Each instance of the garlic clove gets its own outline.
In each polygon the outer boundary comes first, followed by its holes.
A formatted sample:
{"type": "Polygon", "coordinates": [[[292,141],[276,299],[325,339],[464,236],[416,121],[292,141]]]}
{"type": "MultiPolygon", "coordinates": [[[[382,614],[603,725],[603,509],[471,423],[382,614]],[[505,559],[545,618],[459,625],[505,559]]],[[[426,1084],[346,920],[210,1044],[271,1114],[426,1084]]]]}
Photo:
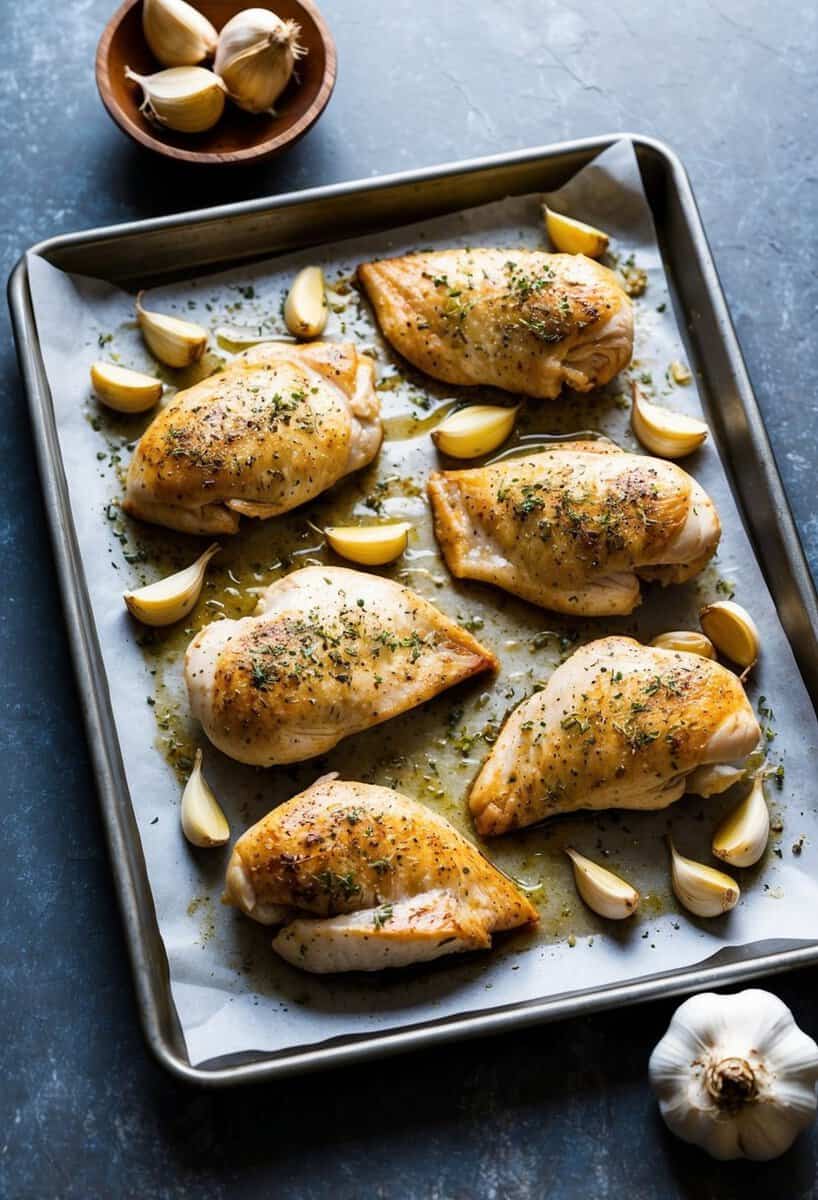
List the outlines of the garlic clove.
{"type": "Polygon", "coordinates": [[[632,386],[633,403],[631,420],[633,431],[639,441],[651,454],[670,459],[678,459],[693,453],[705,440],[709,431],[708,426],[702,421],[667,409],[644,399],[635,383],[632,386]]]}
{"type": "Polygon", "coordinates": [[[183,792],[181,807],[181,823],[183,832],[186,838],[192,845],[202,848],[225,845],[229,840],[230,829],[226,818],[202,772],[202,750],[197,748],[194,765],[183,792]]]}
{"type": "Polygon", "coordinates": [[[740,667],[748,669],[754,665],[758,658],[760,647],[760,636],[754,621],[746,609],[733,601],[717,601],[701,610],[700,621],[703,630],[719,651],[740,667]]]}
{"type": "Polygon", "coordinates": [[[769,839],[770,825],[769,812],[763,789],[763,777],[758,775],[746,797],[720,822],[713,837],[712,850],[714,856],[735,867],[748,867],[754,865],[763,855],[769,839]]]}
{"type": "Polygon", "coordinates": [[[182,66],[166,69],[150,75],[140,75],[126,66],[125,71],[126,78],[141,85],[144,99],[139,109],[150,119],[175,131],[187,133],[205,132],[216,124],[223,113],[225,101],[225,85],[218,75],[199,66],[182,66]]]}
{"type": "Polygon", "coordinates": [[[221,547],[215,542],[190,566],[165,578],[133,591],[125,592],[123,598],[130,613],[144,624],[155,627],[163,627],[181,620],[191,612],[199,598],[203,586],[207,565],[221,547]]]}
{"type": "Polygon", "coordinates": [[[336,554],[348,560],[362,565],[375,566],[385,565],[395,560],[406,550],[411,523],[406,522],[366,526],[328,527],[323,531],[330,546],[336,554]]]}
{"type": "Polygon", "coordinates": [[[272,112],[274,104],[290,81],[296,61],[307,52],[298,42],[301,27],[293,20],[283,20],[267,9],[252,8],[241,11],[225,24],[220,34],[213,68],[223,80],[231,98],[240,108],[252,113],[272,112]]]}
{"type": "Polygon", "coordinates": [[[289,334],[261,334],[236,326],[218,326],[213,333],[218,344],[224,349],[231,351],[238,350],[270,342],[277,343],[294,344],[297,340],[289,334]]]}
{"type": "Polygon", "coordinates": [[[685,782],[685,792],[706,798],[721,794],[745,777],[747,770],[743,767],[738,767],[727,764],[708,764],[697,768],[688,775],[685,782]]]}
{"type": "Polygon", "coordinates": [[[160,400],[163,390],[162,382],[154,377],[113,364],[99,361],[92,364],[90,371],[91,382],[95,394],[100,401],[110,408],[123,413],[141,413],[150,409],[160,400]]]}
{"type": "Polygon", "coordinates": [[[671,651],[690,653],[713,660],[716,658],[716,651],[711,641],[703,634],[697,631],[680,630],[682,631],[670,631],[659,635],[652,640],[650,646],[671,651]]]}
{"type": "Polygon", "coordinates": [[[284,307],[284,316],[287,327],[294,336],[307,339],[318,337],[324,331],[328,315],[323,272],[320,267],[310,266],[299,271],[290,288],[284,307]]]}
{"type": "Polygon", "coordinates": [[[565,851],[572,863],[576,887],[582,899],[595,913],[608,919],[619,920],[629,917],[637,910],[640,898],[639,892],[618,876],[569,847],[565,851]]]}
{"type": "Polygon", "coordinates": [[[585,255],[592,258],[599,258],[607,249],[609,242],[608,235],[594,227],[562,214],[556,213],[544,205],[543,210],[547,233],[556,250],[560,252],[585,255]]]}
{"type": "Polygon", "coordinates": [[[215,53],[218,41],[218,35],[213,25],[204,15],[184,0],[142,0],[142,26],[145,39],[156,59],[165,67],[189,66],[198,64],[215,53]]]}
{"type": "Polygon", "coordinates": [[[740,889],[737,883],[725,874],[706,865],[687,858],[678,853],[671,839],[670,846],[672,865],[672,885],[674,893],[682,906],[695,915],[706,918],[722,915],[733,908],[740,898],[740,889]]]}
{"type": "Polygon", "coordinates": [[[688,366],[680,360],[673,360],[669,366],[669,372],[672,379],[676,385],[685,386],[691,382],[692,378],[692,374],[688,366]]]}
{"type": "Polygon", "coordinates": [[[440,423],[431,435],[437,449],[453,458],[466,459],[479,457],[492,452],[505,442],[513,430],[520,406],[509,407],[480,405],[472,405],[453,412],[440,423]]]}
{"type": "Polygon", "coordinates": [[[178,368],[186,367],[201,359],[208,341],[208,332],[199,325],[171,316],[145,309],[142,304],[143,291],[136,298],[136,316],[143,337],[148,347],[158,360],[168,366],[178,368]]]}

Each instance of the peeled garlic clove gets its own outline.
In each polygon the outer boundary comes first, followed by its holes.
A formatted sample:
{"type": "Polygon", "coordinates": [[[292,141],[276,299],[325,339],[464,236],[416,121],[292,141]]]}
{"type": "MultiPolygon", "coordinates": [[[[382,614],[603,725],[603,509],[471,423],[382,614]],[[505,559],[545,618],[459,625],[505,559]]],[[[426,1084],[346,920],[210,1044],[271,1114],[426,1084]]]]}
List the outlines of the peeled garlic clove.
{"type": "Polygon", "coordinates": [[[652,640],[650,645],[657,648],[673,651],[695,654],[713,660],[717,657],[714,646],[704,634],[694,631],[681,630],[683,631],[670,631],[659,635],[652,640]]]}
{"type": "Polygon", "coordinates": [[[633,388],[632,427],[637,439],[651,454],[670,459],[679,459],[692,453],[701,445],[708,435],[708,426],[702,421],[667,409],[644,399],[634,383],[633,388]]]}
{"type": "Polygon", "coordinates": [[[329,544],[336,554],[348,560],[362,565],[377,566],[388,564],[400,556],[406,549],[411,525],[406,522],[391,524],[366,526],[328,527],[323,531],[329,544]]]}
{"type": "Polygon", "coordinates": [[[136,316],[143,337],[150,350],[159,361],[168,366],[178,368],[186,367],[201,359],[208,341],[208,332],[199,325],[175,317],[144,309],[142,299],[144,292],[139,292],[136,301],[136,316]]]}
{"type": "Polygon", "coordinates": [[[725,874],[704,864],[693,861],[679,854],[671,841],[670,846],[672,862],[672,884],[674,893],[681,904],[695,915],[708,918],[718,916],[732,909],[740,899],[740,889],[737,883],[725,874]]]}
{"type": "Polygon", "coordinates": [[[520,406],[511,407],[472,405],[452,413],[443,420],[432,433],[432,438],[437,448],[443,453],[455,458],[466,459],[479,457],[492,452],[504,443],[513,430],[520,406]]]}
{"type": "Polygon", "coordinates": [[[598,258],[606,251],[610,239],[604,232],[568,216],[551,211],[547,206],[543,206],[546,229],[550,239],[556,250],[560,252],[585,255],[592,258],[598,258]]]}
{"type": "Polygon", "coordinates": [[[124,593],[124,601],[131,614],[144,624],[155,627],[164,627],[182,619],[190,613],[200,596],[208,563],[220,549],[219,545],[214,543],[190,566],[172,575],[136,590],[124,593]]]}
{"type": "Polygon", "coordinates": [[[728,600],[719,601],[705,607],[700,613],[700,621],[702,628],[718,650],[733,662],[745,669],[751,667],[757,660],[760,648],[760,637],[757,627],[747,610],[737,603],[728,600]]]}
{"type": "Polygon", "coordinates": [[[292,334],[300,338],[314,338],[319,336],[325,328],[328,315],[323,272],[320,267],[310,266],[302,269],[296,276],[289,291],[284,308],[285,323],[292,334]]]}
{"type": "Polygon", "coordinates": [[[107,406],[119,412],[128,413],[142,413],[153,407],[162,396],[163,386],[161,381],[151,376],[109,363],[99,361],[92,364],[90,374],[93,390],[98,399],[107,406]]]}
{"type": "Polygon", "coordinates": [[[175,131],[187,133],[203,132],[213,127],[221,117],[225,102],[225,85],[218,76],[202,67],[194,66],[173,67],[147,76],[139,75],[126,66],[125,71],[126,78],[138,83],[143,91],[143,101],[140,110],[150,119],[175,131]]]}
{"type": "Polygon", "coordinates": [[[202,750],[196,750],[194,767],[184,789],[181,807],[181,822],[184,835],[191,844],[201,848],[224,845],[228,842],[230,835],[229,825],[223,812],[202,773],[202,750]]]}
{"type": "Polygon", "coordinates": [[[677,385],[684,386],[690,383],[692,379],[692,374],[687,365],[679,360],[674,360],[670,363],[669,370],[670,376],[677,385]]]}
{"type": "Polygon", "coordinates": [[[267,9],[251,8],[238,12],[223,28],[219,37],[214,66],[215,71],[224,81],[231,98],[240,108],[252,113],[271,112],[275,103],[291,78],[295,63],[307,51],[297,43],[301,27],[292,20],[283,20],[267,9]]]}
{"type": "Polygon", "coordinates": [[[142,0],[142,24],[145,40],[157,60],[163,67],[178,67],[198,64],[215,53],[219,36],[208,19],[184,0],[142,0]]]}
{"type": "Polygon", "coordinates": [[[584,902],[596,913],[606,918],[616,920],[624,919],[632,915],[638,907],[640,895],[631,885],[610,871],[587,858],[572,848],[566,848],[566,853],[572,862],[574,877],[577,889],[584,902]]]}
{"type": "Polygon", "coordinates": [[[713,837],[712,850],[714,856],[736,867],[748,867],[754,865],[763,855],[769,839],[770,825],[769,813],[763,789],[763,777],[757,776],[747,796],[719,824],[713,837]]]}
{"type": "Polygon", "coordinates": [[[685,792],[707,798],[722,793],[744,778],[747,769],[726,764],[709,764],[697,768],[688,775],[685,782],[685,792]]]}

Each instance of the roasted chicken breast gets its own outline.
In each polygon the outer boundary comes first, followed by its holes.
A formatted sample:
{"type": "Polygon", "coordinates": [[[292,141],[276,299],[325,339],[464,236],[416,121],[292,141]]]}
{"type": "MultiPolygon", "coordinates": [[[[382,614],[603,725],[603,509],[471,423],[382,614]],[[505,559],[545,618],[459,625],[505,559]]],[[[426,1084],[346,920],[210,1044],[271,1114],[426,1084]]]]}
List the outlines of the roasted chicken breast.
{"type": "Polygon", "coordinates": [[[331,750],[339,741],[419,705],[453,685],[497,665],[493,654],[426,600],[393,581],[359,571],[321,566],[301,569],[271,585],[262,596],[255,616],[211,623],[193,639],[186,654],[185,673],[192,713],[202,724],[210,741],[226,754],[242,762],[263,766],[300,761],[331,750]]]}
{"type": "Polygon", "coordinates": [[[608,382],[630,362],[633,344],[632,305],[611,271],[585,256],[525,250],[475,248],[427,252],[363,264],[357,272],[383,331],[392,345],[415,366],[435,378],[457,385],[489,385],[538,398],[556,398],[564,385],[584,392],[608,382]]]}
{"type": "Polygon", "coordinates": [[[759,742],[760,728],[738,677],[714,661],[690,653],[660,650],[623,637],[608,637],[584,645],[554,672],[546,688],[520,704],[509,717],[472,787],[469,803],[478,831],[483,835],[499,834],[537,822],[547,817],[580,809],[660,809],[679,799],[687,789],[688,777],[704,765],[734,762],[746,758],[759,742]]]}
{"type": "Polygon", "coordinates": [[[428,961],[447,954],[490,947],[492,934],[537,921],[537,912],[506,876],[490,864],[473,845],[442,818],[424,806],[388,788],[339,780],[330,774],[267,815],[237,840],[228,868],[224,900],[265,925],[283,924],[271,945],[287,961],[310,972],[370,971],[428,961]]]}
{"type": "Polygon", "coordinates": [[[240,515],[265,519],[281,514],[317,496],[347,474],[371,462],[380,447],[382,431],[373,362],[350,345],[315,342],[307,345],[261,344],[237,356],[222,371],[175,395],[146,430],[136,448],[129,468],[123,509],[134,517],[189,533],[226,534],[237,532],[240,515]]]}
{"type": "Polygon", "coordinates": [[[609,443],[589,441],[558,444],[539,454],[506,460],[495,465],[433,474],[428,483],[436,535],[450,570],[455,576],[495,584],[533,603],[563,613],[591,616],[628,614],[640,603],[640,578],[678,584],[700,573],[715,552],[720,536],[720,523],[713,503],[694,479],[672,462],[624,452],[609,443]]]}

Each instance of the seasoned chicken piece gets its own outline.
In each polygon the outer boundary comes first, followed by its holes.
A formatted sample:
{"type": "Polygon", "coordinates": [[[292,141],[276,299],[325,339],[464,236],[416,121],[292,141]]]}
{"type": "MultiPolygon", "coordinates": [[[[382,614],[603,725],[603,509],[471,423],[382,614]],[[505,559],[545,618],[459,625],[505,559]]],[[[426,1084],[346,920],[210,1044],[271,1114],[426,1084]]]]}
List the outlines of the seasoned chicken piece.
{"type": "Polygon", "coordinates": [[[310,972],[371,971],[429,961],[446,954],[490,947],[491,934],[538,921],[537,912],[515,886],[443,818],[422,805],[388,788],[341,780],[330,774],[266,816],[237,840],[228,868],[224,900],[263,924],[285,924],[271,945],[287,961],[310,972]]]}
{"type": "Polygon", "coordinates": [[[186,654],[185,673],[192,713],[203,725],[210,741],[237,761],[263,766],[301,761],[328,751],[342,739],[411,709],[470,676],[498,666],[493,654],[426,600],[391,580],[353,570],[320,566],[301,569],[271,585],[262,596],[255,616],[211,623],[194,638],[186,654]]]}
{"type": "Polygon", "coordinates": [[[738,677],[717,663],[697,655],[644,646],[630,638],[608,637],[583,646],[555,671],[545,689],[520,704],[507,721],[472,787],[469,802],[478,831],[484,835],[499,834],[577,809],[661,809],[681,798],[689,778],[701,766],[743,760],[755,748],[760,736],[759,726],[738,677]]]}
{"type": "Polygon", "coordinates": [[[286,512],[317,496],[347,474],[369,464],[378,452],[382,436],[379,403],[374,387],[374,364],[351,345],[316,342],[307,345],[261,344],[237,356],[222,371],[175,395],[150,425],[138,443],[128,471],[125,511],[134,517],[189,533],[226,534],[237,532],[240,515],[265,519],[286,512]]]}
{"type": "Polygon", "coordinates": [[[432,474],[428,484],[436,535],[453,575],[495,584],[531,602],[559,612],[588,616],[629,614],[640,601],[639,577],[670,583],[682,582],[700,573],[715,552],[720,536],[720,523],[712,502],[697,482],[672,462],[624,452],[611,444],[591,441],[559,444],[534,456],[509,459],[492,466],[432,474]]]}
{"type": "Polygon", "coordinates": [[[421,253],[360,265],[358,275],[387,339],[409,362],[435,378],[457,385],[489,385],[538,398],[556,398],[564,384],[583,392],[608,382],[630,362],[633,344],[632,305],[611,271],[583,255],[551,254],[537,251],[476,248],[421,253]]]}

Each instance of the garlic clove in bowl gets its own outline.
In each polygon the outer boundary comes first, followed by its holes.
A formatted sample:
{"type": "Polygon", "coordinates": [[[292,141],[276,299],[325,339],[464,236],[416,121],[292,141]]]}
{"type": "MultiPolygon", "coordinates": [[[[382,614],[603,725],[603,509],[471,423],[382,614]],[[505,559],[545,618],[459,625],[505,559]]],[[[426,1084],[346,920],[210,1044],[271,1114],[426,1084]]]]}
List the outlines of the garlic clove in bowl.
{"type": "Polygon", "coordinates": [[[183,619],[191,612],[199,598],[203,586],[207,565],[221,547],[215,542],[189,567],[134,591],[125,592],[123,598],[128,609],[134,617],[144,624],[154,627],[164,627],[183,619]]]}
{"type": "Polygon", "coordinates": [[[324,331],[327,321],[328,313],[323,272],[319,266],[308,266],[298,272],[291,286],[285,302],[284,311],[284,318],[288,329],[293,336],[304,339],[317,338],[324,331]]]}
{"type": "Polygon", "coordinates": [[[469,459],[483,456],[499,448],[512,433],[520,406],[509,407],[482,405],[471,405],[455,411],[444,418],[431,435],[436,448],[452,458],[469,459]]]}
{"type": "Polygon", "coordinates": [[[134,414],[144,412],[155,406],[161,398],[163,390],[163,382],[153,377],[115,364],[99,361],[92,364],[90,374],[93,390],[98,399],[108,407],[118,412],[134,414]]]}
{"type": "Polygon", "coordinates": [[[640,895],[638,891],[618,876],[569,847],[565,851],[572,863],[575,882],[578,891],[584,902],[597,914],[608,919],[617,920],[625,919],[634,914],[639,906],[640,895]]]}
{"type": "Polygon", "coordinates": [[[708,426],[702,421],[662,407],[646,400],[634,382],[632,386],[632,415],[631,420],[633,431],[639,441],[651,454],[668,459],[678,459],[693,453],[705,440],[709,431],[708,426]]]}
{"type": "Polygon", "coordinates": [[[142,302],[143,292],[139,292],[135,304],[137,321],[146,344],[157,359],[165,365],[176,368],[189,366],[201,359],[208,341],[208,331],[196,324],[176,317],[144,309],[142,302]]]}
{"type": "Polygon", "coordinates": [[[718,826],[713,837],[712,850],[714,856],[735,867],[749,867],[758,862],[765,852],[769,838],[770,828],[769,812],[763,788],[763,775],[757,775],[748,793],[731,812],[727,814],[718,826]]]}
{"type": "Polygon", "coordinates": [[[269,113],[291,78],[296,63],[307,51],[299,44],[300,26],[293,20],[283,20],[269,9],[249,8],[241,11],[225,24],[219,36],[213,70],[223,79],[231,99],[241,108],[250,113],[269,113]]]}
{"type": "Polygon", "coordinates": [[[543,212],[547,233],[556,250],[563,253],[582,254],[592,258],[598,258],[605,253],[609,243],[608,235],[592,226],[570,217],[556,212],[544,205],[543,212]]]}
{"type": "Polygon", "coordinates": [[[225,99],[225,86],[217,75],[203,67],[187,66],[168,68],[150,75],[140,75],[126,66],[125,75],[127,79],[139,84],[143,93],[143,101],[140,110],[150,119],[175,131],[194,134],[207,131],[217,123],[224,111],[225,99]]]}
{"type": "Polygon", "coordinates": [[[361,565],[376,566],[386,565],[399,557],[406,550],[411,523],[405,522],[366,526],[328,527],[323,531],[332,550],[341,557],[361,565]]]}
{"type": "Polygon", "coordinates": [[[213,25],[205,16],[185,0],[142,0],[142,26],[145,39],[154,56],[163,67],[171,67],[197,65],[215,53],[218,41],[218,35],[213,25]]]}
{"type": "Polygon", "coordinates": [[[202,772],[202,750],[197,748],[194,765],[183,792],[180,815],[183,832],[186,838],[192,845],[202,848],[225,845],[229,840],[230,829],[226,818],[202,772]]]}
{"type": "Polygon", "coordinates": [[[687,999],[676,1011],[665,1034],[652,1053],[649,1065],[649,1079],[667,1127],[679,1138],[700,1147],[719,1161],[745,1158],[762,1162],[781,1156],[815,1119],[818,1076],[818,1044],[798,1027],[790,1011],[777,996],[759,989],[727,995],[704,993],[687,999]]]}

